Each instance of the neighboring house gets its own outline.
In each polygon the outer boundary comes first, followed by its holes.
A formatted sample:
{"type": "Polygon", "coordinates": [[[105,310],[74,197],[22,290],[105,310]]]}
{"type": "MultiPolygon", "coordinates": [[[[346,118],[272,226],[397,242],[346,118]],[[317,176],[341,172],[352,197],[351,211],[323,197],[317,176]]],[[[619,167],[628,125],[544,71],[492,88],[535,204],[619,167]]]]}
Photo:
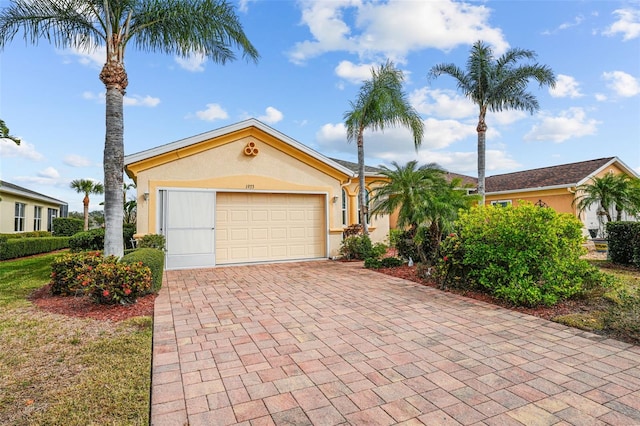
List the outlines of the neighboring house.
{"type": "Polygon", "coordinates": [[[13,233],[35,231],[51,231],[53,219],[57,217],[66,217],[68,213],[68,203],[36,192],[5,181],[0,181],[0,233],[13,233]]]}
{"type": "MultiPolygon", "coordinates": [[[[629,167],[616,157],[610,157],[548,167],[486,177],[486,203],[503,205],[510,204],[517,205],[520,200],[550,207],[561,213],[572,213],[581,219],[587,229],[595,229],[601,226],[596,213],[597,209],[595,205],[580,215],[573,202],[579,194],[576,194],[576,188],[583,184],[589,184],[592,177],[600,177],[608,173],[618,174],[622,173],[634,178],[638,178],[637,174],[629,167]]],[[[633,219],[625,215],[622,219],[627,220],[633,219]]]]}
{"type": "MultiPolygon", "coordinates": [[[[251,119],[131,155],[125,156],[125,172],[137,185],[137,238],[149,233],[163,234],[166,238],[167,269],[198,267],[243,263],[327,258],[338,255],[344,228],[358,222],[358,182],[354,164],[328,158],[255,119],[251,119]]],[[[389,231],[389,217],[370,218],[370,232],[373,241],[384,241],[389,231]]],[[[377,179],[376,169],[369,168],[366,178],[367,186],[377,179]]]]}

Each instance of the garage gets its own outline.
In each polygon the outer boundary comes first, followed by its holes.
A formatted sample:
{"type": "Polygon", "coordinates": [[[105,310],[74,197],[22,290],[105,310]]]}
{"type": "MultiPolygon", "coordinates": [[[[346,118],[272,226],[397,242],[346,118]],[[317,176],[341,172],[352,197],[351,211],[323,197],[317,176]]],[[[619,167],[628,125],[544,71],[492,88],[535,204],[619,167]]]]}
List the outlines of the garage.
{"type": "Polygon", "coordinates": [[[252,262],[262,262],[309,259],[326,257],[325,196],[312,194],[260,193],[246,193],[218,192],[216,199],[216,213],[215,252],[217,265],[252,262]]]}

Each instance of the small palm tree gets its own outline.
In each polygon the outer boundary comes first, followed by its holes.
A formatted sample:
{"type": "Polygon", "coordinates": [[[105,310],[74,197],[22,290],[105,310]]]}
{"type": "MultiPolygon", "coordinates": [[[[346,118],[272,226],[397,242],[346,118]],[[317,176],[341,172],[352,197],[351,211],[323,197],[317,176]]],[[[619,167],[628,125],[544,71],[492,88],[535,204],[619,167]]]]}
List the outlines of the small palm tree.
{"type": "Polygon", "coordinates": [[[344,118],[347,129],[347,138],[350,143],[355,139],[357,144],[358,162],[360,221],[363,225],[363,233],[368,236],[368,227],[366,219],[368,215],[368,206],[366,200],[364,152],[364,133],[365,129],[384,131],[387,126],[401,125],[411,130],[416,150],[421,144],[424,131],[424,124],[417,111],[410,104],[402,87],[404,76],[401,70],[397,69],[391,61],[387,61],[384,65],[372,69],[372,78],[364,82],[359,91],[357,101],[350,102],[351,110],[344,113],[344,118]]]}
{"type": "Polygon", "coordinates": [[[0,11],[0,48],[4,47],[21,30],[26,41],[36,45],[41,38],[51,41],[58,47],[71,47],[83,50],[91,50],[102,45],[106,47],[105,63],[99,76],[106,89],[106,130],[103,161],[105,181],[105,255],[122,256],[124,248],[123,237],[123,199],[122,195],[124,158],[124,129],[123,100],[128,81],[124,58],[126,48],[132,44],[144,51],[155,51],[187,57],[194,53],[202,54],[215,62],[223,64],[236,58],[231,47],[239,47],[245,57],[257,60],[259,55],[244,33],[233,5],[224,0],[177,1],[171,0],[12,0],[10,5],[0,11]]]}
{"type": "Polygon", "coordinates": [[[89,194],[104,194],[104,186],[99,182],[95,182],[90,180],[84,179],[77,179],[79,180],[74,180],[70,183],[70,187],[78,193],[84,193],[83,206],[84,204],[84,229],[85,231],[89,229],[89,205],[90,201],[89,194]]]}
{"type": "Polygon", "coordinates": [[[580,214],[593,205],[597,205],[597,215],[606,217],[608,223],[612,220],[612,209],[617,210],[616,220],[620,221],[625,211],[631,214],[637,214],[640,210],[640,186],[637,179],[632,179],[628,176],[624,174],[616,174],[608,173],[601,177],[593,177],[590,182],[577,187],[577,196],[573,202],[580,214]]]}
{"type": "Polygon", "coordinates": [[[429,73],[429,78],[435,78],[443,74],[449,75],[455,79],[459,90],[475,104],[479,106],[479,115],[477,127],[478,139],[477,145],[478,183],[478,193],[481,197],[481,206],[485,201],[485,181],[486,133],[487,129],[486,118],[487,111],[495,112],[512,109],[519,110],[526,110],[532,114],[539,109],[538,101],[527,89],[528,80],[533,79],[539,83],[540,87],[545,86],[555,87],[555,77],[553,71],[547,66],[536,64],[515,66],[520,59],[533,59],[537,56],[533,51],[515,48],[510,49],[498,58],[495,58],[492,49],[482,41],[477,41],[472,47],[466,66],[466,72],[453,64],[440,64],[433,67],[429,73]]]}
{"type": "Polygon", "coordinates": [[[20,139],[14,136],[10,135],[10,131],[4,121],[0,119],[0,139],[9,139],[11,140],[18,145],[20,145],[21,141],[20,139]]]}

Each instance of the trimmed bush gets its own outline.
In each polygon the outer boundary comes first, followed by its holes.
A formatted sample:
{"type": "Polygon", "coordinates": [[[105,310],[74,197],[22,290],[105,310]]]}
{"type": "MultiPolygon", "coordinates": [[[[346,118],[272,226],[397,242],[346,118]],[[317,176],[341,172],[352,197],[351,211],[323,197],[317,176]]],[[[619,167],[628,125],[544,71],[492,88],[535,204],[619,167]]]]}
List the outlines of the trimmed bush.
{"type": "Polygon", "coordinates": [[[50,252],[67,248],[69,247],[69,237],[43,237],[29,238],[25,237],[19,238],[3,238],[0,241],[0,260],[14,259],[21,257],[50,252]]]}
{"type": "Polygon", "coordinates": [[[163,251],[165,250],[165,238],[163,235],[155,234],[147,234],[142,237],[138,242],[138,248],[152,248],[157,249],[163,251]]]}
{"type": "Polygon", "coordinates": [[[349,260],[364,260],[368,258],[380,258],[386,251],[386,247],[384,244],[380,243],[373,244],[368,236],[364,235],[357,235],[344,238],[339,251],[340,255],[349,260]]]}
{"type": "Polygon", "coordinates": [[[151,270],[141,262],[133,263],[126,263],[116,262],[110,257],[103,262],[97,265],[90,275],[88,273],[88,293],[95,302],[103,304],[128,304],[135,303],[138,297],[147,294],[151,291],[152,282],[151,277],[151,270]]]}
{"type": "Polygon", "coordinates": [[[81,295],[86,292],[90,281],[90,276],[92,272],[104,259],[101,253],[97,252],[66,253],[62,256],[56,257],[52,263],[51,283],[51,292],[55,295],[81,295]]]}
{"type": "Polygon", "coordinates": [[[581,293],[585,287],[592,287],[605,282],[604,275],[586,261],[580,258],[585,252],[583,246],[582,223],[571,214],[558,214],[555,210],[524,203],[517,207],[481,206],[460,214],[457,224],[458,232],[447,238],[440,248],[441,256],[436,265],[436,277],[440,285],[470,288],[478,287],[498,298],[518,306],[553,305],[558,301],[581,293]]]}
{"type": "Polygon", "coordinates": [[[37,238],[50,237],[53,235],[47,231],[28,231],[30,232],[25,232],[5,234],[0,234],[0,235],[9,239],[32,238],[37,238]]]}
{"type": "Polygon", "coordinates": [[[68,239],[71,250],[76,252],[92,250],[92,251],[104,249],[104,240],[105,232],[104,228],[97,228],[77,233],[68,239]]]}
{"type": "Polygon", "coordinates": [[[79,232],[83,231],[84,225],[84,220],[77,218],[69,218],[71,217],[64,218],[58,217],[60,218],[54,218],[52,224],[53,233],[57,236],[71,236],[79,232]]]}
{"type": "Polygon", "coordinates": [[[640,266],[634,262],[634,257],[636,253],[640,253],[640,222],[610,222],[606,224],[606,231],[608,235],[608,257],[614,263],[625,265],[636,264],[636,266],[640,266]]]}
{"type": "Polygon", "coordinates": [[[152,281],[151,292],[158,292],[162,285],[164,266],[164,252],[160,250],[152,248],[140,248],[125,255],[119,262],[129,264],[141,262],[151,270],[152,281]]]}

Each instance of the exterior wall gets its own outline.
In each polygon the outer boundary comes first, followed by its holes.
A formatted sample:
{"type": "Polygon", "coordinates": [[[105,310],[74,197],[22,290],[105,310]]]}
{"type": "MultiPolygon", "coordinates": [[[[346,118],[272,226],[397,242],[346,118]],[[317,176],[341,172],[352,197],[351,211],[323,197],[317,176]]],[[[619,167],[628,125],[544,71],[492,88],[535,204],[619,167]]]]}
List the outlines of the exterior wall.
{"type": "Polygon", "coordinates": [[[572,204],[574,197],[574,193],[570,192],[568,188],[559,188],[557,189],[523,192],[515,192],[507,194],[492,194],[486,195],[485,204],[489,205],[493,202],[502,201],[510,201],[515,206],[522,202],[527,202],[533,204],[541,202],[552,208],[560,213],[568,213],[576,215],[576,211],[572,204]]]}
{"type": "Polygon", "coordinates": [[[14,230],[15,208],[15,203],[25,203],[25,221],[24,232],[34,231],[34,207],[39,206],[42,208],[41,213],[41,225],[40,230],[47,231],[48,223],[48,208],[57,210],[57,217],[61,217],[60,205],[26,197],[19,196],[14,194],[2,192],[0,188],[0,196],[2,199],[0,202],[0,233],[18,233],[14,230]]]}
{"type": "MultiPolygon", "coordinates": [[[[158,233],[158,194],[161,189],[178,188],[191,188],[212,189],[220,191],[287,192],[322,194],[326,196],[329,257],[337,256],[343,233],[341,197],[343,184],[349,192],[354,190],[357,183],[347,175],[299,152],[294,148],[271,136],[258,131],[238,133],[234,135],[200,143],[176,153],[170,153],[154,158],[129,165],[127,169],[130,176],[134,175],[137,186],[137,237],[150,233],[158,233]],[[244,150],[257,150],[257,155],[247,155],[244,150]]],[[[372,241],[383,241],[388,233],[388,219],[378,218],[372,225],[372,241]]],[[[354,211],[350,204],[350,219],[354,211]]],[[[355,201],[355,197],[349,197],[351,202],[355,201]]],[[[349,223],[357,223],[357,218],[349,223]]]]}

